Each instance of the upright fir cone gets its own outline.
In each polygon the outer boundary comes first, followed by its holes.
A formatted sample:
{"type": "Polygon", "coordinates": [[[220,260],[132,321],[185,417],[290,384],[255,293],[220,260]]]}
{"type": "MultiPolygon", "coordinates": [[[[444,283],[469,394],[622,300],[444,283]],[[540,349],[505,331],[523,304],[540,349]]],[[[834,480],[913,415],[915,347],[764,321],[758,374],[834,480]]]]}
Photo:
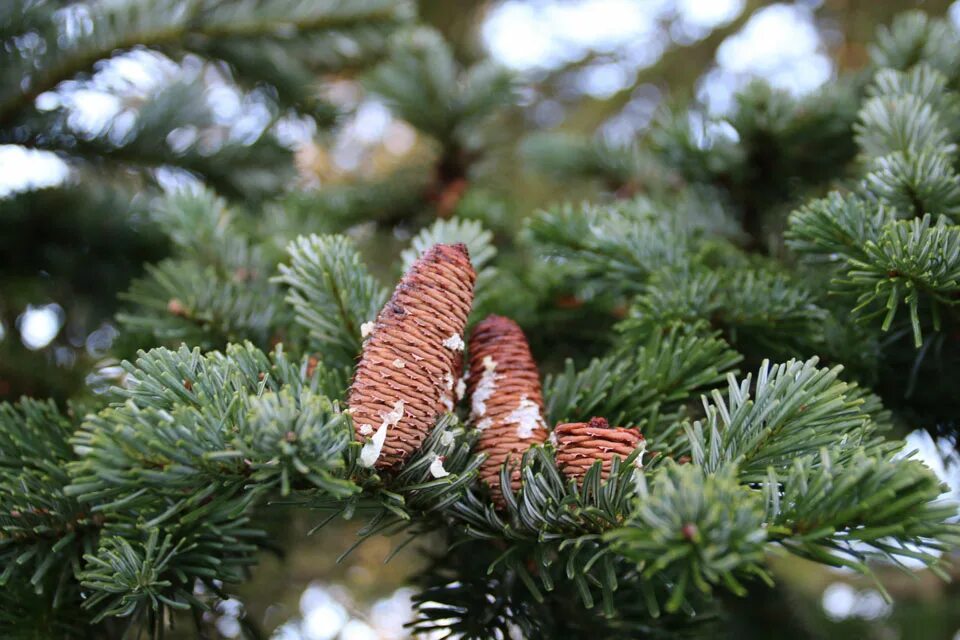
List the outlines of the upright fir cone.
{"type": "Polygon", "coordinates": [[[614,456],[624,459],[637,449],[644,446],[644,438],[637,428],[611,428],[604,418],[593,417],[588,423],[570,423],[557,425],[554,430],[557,441],[557,466],[568,478],[575,478],[580,484],[591,466],[598,460],[602,461],[601,478],[607,480],[611,470],[614,456]]]}
{"type": "Polygon", "coordinates": [[[424,441],[440,413],[452,409],[455,384],[462,369],[464,342],[462,336],[471,307],[476,276],[464,244],[448,245],[438,244],[426,251],[411,267],[398,284],[391,298],[379,314],[365,343],[348,399],[357,439],[366,443],[361,453],[361,464],[386,470],[402,464],[424,441]]]}
{"type": "Polygon", "coordinates": [[[500,471],[504,463],[515,467],[511,470],[511,487],[515,492],[520,488],[521,476],[519,467],[523,454],[531,445],[544,442],[548,435],[542,414],[544,409],[539,374],[523,332],[513,320],[499,316],[490,316],[474,327],[469,344],[469,362],[468,393],[471,399],[471,420],[480,433],[477,450],[488,455],[479,470],[480,479],[491,488],[495,502],[503,507],[500,483],[500,471]]]}

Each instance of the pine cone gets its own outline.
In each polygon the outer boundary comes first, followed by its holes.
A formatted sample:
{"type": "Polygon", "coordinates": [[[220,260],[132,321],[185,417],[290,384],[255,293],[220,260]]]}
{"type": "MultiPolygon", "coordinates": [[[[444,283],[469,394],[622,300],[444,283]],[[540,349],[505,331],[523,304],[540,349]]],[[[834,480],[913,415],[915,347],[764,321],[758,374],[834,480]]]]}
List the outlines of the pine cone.
{"type": "MultiPolygon", "coordinates": [[[[519,467],[524,452],[532,445],[546,441],[547,432],[543,417],[543,402],[539,374],[523,332],[513,320],[499,316],[490,316],[474,327],[469,344],[470,367],[468,381],[468,392],[471,398],[471,421],[481,433],[477,445],[479,451],[487,455],[479,471],[480,479],[490,487],[497,506],[504,506],[500,487],[500,471],[503,464],[519,467]]],[[[519,468],[511,470],[511,486],[515,492],[520,488],[521,476],[519,468]]]]}
{"type": "Polygon", "coordinates": [[[587,423],[570,423],[557,425],[554,430],[557,441],[557,466],[567,477],[576,479],[580,484],[588,469],[598,460],[602,460],[601,476],[604,481],[608,479],[614,457],[626,458],[644,443],[643,435],[635,428],[610,428],[606,419],[594,417],[587,423]]]}
{"type": "Polygon", "coordinates": [[[386,469],[402,464],[422,443],[434,425],[438,415],[451,407],[455,383],[462,369],[463,333],[472,304],[475,275],[465,244],[449,245],[438,244],[426,251],[411,267],[398,284],[391,298],[381,311],[363,349],[348,399],[358,440],[367,442],[361,454],[361,464],[386,469]]]}

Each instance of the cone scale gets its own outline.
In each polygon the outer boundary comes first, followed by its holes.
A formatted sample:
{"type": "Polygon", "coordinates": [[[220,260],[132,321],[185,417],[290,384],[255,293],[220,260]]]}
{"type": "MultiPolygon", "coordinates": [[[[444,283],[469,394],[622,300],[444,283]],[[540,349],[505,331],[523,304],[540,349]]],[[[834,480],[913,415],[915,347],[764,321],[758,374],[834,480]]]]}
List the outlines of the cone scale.
{"type": "Polygon", "coordinates": [[[471,307],[476,276],[465,245],[437,245],[426,251],[409,269],[378,316],[365,342],[348,398],[357,440],[365,443],[361,453],[361,464],[381,469],[391,469],[401,465],[421,446],[440,414],[452,408],[455,382],[460,376],[464,344],[462,336],[471,307]]]}
{"type": "Polygon", "coordinates": [[[500,472],[505,463],[510,470],[511,488],[518,491],[521,484],[520,464],[524,452],[535,444],[543,443],[548,436],[543,416],[544,407],[539,373],[522,330],[513,320],[500,316],[490,316],[476,325],[470,339],[469,352],[469,372],[467,389],[471,400],[471,422],[480,433],[476,449],[487,456],[479,470],[480,479],[490,488],[495,504],[503,506],[500,472]]]}
{"type": "Polygon", "coordinates": [[[585,423],[569,423],[558,425],[554,428],[557,444],[557,466],[563,474],[582,483],[585,474],[596,461],[602,461],[601,476],[603,480],[607,480],[611,471],[614,458],[618,457],[622,460],[644,445],[644,438],[637,428],[610,427],[605,419],[596,417],[585,423]]]}

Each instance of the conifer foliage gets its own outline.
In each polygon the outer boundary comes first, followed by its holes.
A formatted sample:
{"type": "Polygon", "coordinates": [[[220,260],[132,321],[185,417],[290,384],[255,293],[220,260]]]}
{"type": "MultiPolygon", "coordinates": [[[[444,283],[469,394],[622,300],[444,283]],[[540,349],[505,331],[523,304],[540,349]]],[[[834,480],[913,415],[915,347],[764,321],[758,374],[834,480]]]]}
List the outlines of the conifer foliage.
{"type": "MultiPolygon", "coordinates": [[[[673,119],[659,122],[642,154],[573,143],[550,148],[574,155],[552,169],[608,178],[613,198],[596,204],[557,205],[532,215],[521,236],[494,245],[494,234],[465,216],[469,172],[486,147],[470,133],[512,95],[509,76],[486,64],[459,70],[439,35],[415,28],[384,44],[389,59],[366,79],[400,115],[439,144],[432,176],[416,197],[439,218],[412,237],[392,296],[337,215],[318,233],[291,238],[264,222],[249,225],[209,189],[167,195],[155,208],[175,251],[131,285],[120,324],[150,343],[99,388],[105,395],[61,410],[52,402],[28,398],[0,405],[0,637],[162,637],[181,610],[199,616],[246,578],[269,542],[264,525],[278,503],[367,519],[360,535],[435,532],[449,547],[420,576],[414,630],[467,637],[629,637],[708,632],[724,593],[742,596],[773,581],[767,554],[775,550],[869,575],[873,563],[910,557],[936,570],[960,541],[960,527],[933,471],[903,454],[892,425],[942,425],[958,402],[951,391],[921,384],[932,371],[956,372],[960,359],[956,325],[960,270],[956,36],[947,25],[911,13],[880,33],[866,95],[845,84],[815,109],[755,86],[740,96],[739,137],[695,146],[673,119]],[[774,136],[778,171],[804,173],[804,187],[826,186],[830,171],[803,172],[810,160],[788,144],[813,131],[807,150],[834,149],[829,161],[852,170],[830,195],[801,204],[790,180],[751,191],[757,140],[774,136]],[[585,358],[568,359],[540,310],[558,290],[573,299],[550,316],[617,325],[585,358]],[[643,189],[652,165],[684,186],[643,189]],[[499,304],[526,313],[524,327],[504,315],[481,316],[499,304]],[[889,381],[909,361],[907,391],[889,381]],[[803,260],[781,260],[786,245],[803,260]]],[[[22,64],[34,69],[19,90],[0,96],[0,125],[77,66],[125,44],[111,30],[125,20],[158,46],[198,47],[258,79],[265,76],[248,46],[303,48],[303,74],[327,63],[317,42],[328,29],[375,39],[398,16],[396,3],[262,1],[254,3],[180,3],[156,25],[138,12],[96,15],[95,34],[74,44],[89,54],[64,65],[58,48],[22,64]],[[322,32],[282,39],[291,25],[322,32]],[[253,4],[255,21],[239,21],[238,7],[253,4]]],[[[306,96],[286,94],[299,75],[276,76],[277,99],[320,108],[306,96]]]]}

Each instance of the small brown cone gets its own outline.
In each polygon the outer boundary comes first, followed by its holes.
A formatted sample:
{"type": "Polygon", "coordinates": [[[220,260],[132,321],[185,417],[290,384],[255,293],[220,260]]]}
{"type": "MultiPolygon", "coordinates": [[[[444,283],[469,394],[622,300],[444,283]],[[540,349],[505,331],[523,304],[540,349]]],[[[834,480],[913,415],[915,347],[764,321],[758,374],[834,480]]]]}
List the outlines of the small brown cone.
{"type": "Polygon", "coordinates": [[[582,483],[585,474],[597,460],[602,460],[601,476],[604,481],[608,479],[614,457],[624,459],[644,444],[644,438],[637,428],[611,428],[605,419],[596,417],[585,423],[570,423],[557,425],[554,430],[557,441],[557,466],[567,477],[576,479],[578,483],[582,483]]]}
{"type": "Polygon", "coordinates": [[[470,365],[468,383],[468,393],[471,399],[471,421],[480,432],[477,449],[487,456],[479,469],[479,476],[491,489],[495,503],[502,508],[503,500],[500,485],[500,471],[505,462],[511,467],[511,488],[518,491],[522,482],[519,467],[523,454],[531,445],[544,442],[548,436],[543,416],[544,409],[539,373],[522,330],[513,320],[500,316],[490,316],[474,327],[469,344],[470,365]]]}
{"type": "Polygon", "coordinates": [[[382,469],[391,468],[401,464],[420,446],[434,425],[438,415],[452,406],[454,387],[462,369],[463,333],[471,307],[476,276],[465,246],[437,244],[426,251],[411,267],[398,284],[391,298],[378,315],[373,329],[365,343],[348,399],[357,439],[366,442],[360,463],[382,469]],[[376,446],[382,437],[382,449],[376,446]]]}

